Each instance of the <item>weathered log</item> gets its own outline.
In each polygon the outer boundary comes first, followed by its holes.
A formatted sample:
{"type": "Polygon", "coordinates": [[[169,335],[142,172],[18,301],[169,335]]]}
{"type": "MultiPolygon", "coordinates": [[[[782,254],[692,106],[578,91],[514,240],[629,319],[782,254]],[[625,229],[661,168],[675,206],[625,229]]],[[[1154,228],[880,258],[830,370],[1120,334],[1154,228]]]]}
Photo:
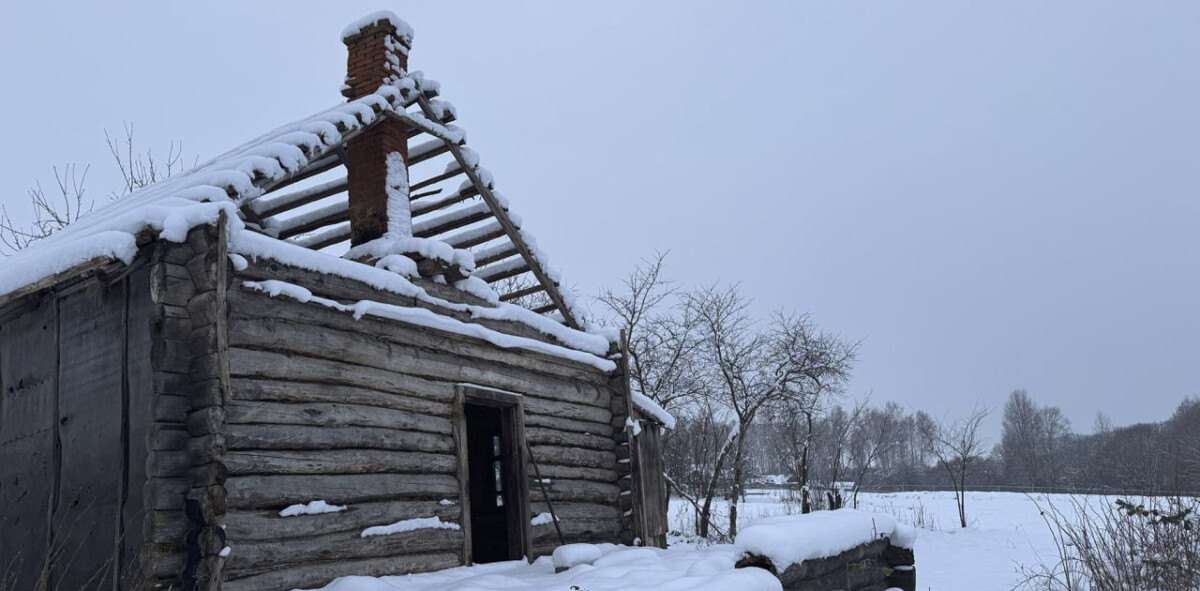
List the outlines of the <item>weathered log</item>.
{"type": "Polygon", "coordinates": [[[612,394],[601,371],[587,373],[577,368],[554,375],[545,373],[558,366],[553,362],[520,350],[507,350],[426,330],[411,329],[397,323],[378,324],[369,319],[355,320],[351,315],[319,306],[289,302],[291,306],[282,303],[279,308],[297,315],[292,317],[250,318],[234,317],[230,325],[230,345],[237,347],[285,351],[316,357],[336,355],[339,360],[434,379],[481,384],[534,396],[561,399],[608,409],[612,394]]]}
{"type": "MultiPolygon", "coordinates": [[[[248,541],[236,544],[226,563],[231,576],[247,573],[273,570],[279,566],[324,561],[331,561],[444,551],[454,551],[462,546],[464,533],[458,529],[427,529],[384,535],[361,537],[359,531],[349,531],[298,539],[248,541]]],[[[377,525],[385,525],[393,522],[385,522],[377,525]]]]}
{"type": "MultiPolygon", "coordinates": [[[[548,464],[539,464],[540,474],[543,479],[592,480],[603,482],[616,482],[619,477],[615,470],[602,468],[589,468],[548,464]]],[[[530,477],[535,478],[532,467],[526,472],[530,477]]]]}
{"type": "MultiPolygon", "coordinates": [[[[556,506],[560,501],[605,504],[615,503],[619,493],[619,487],[614,484],[589,481],[565,480],[555,480],[546,486],[546,495],[556,506]]],[[[530,489],[530,499],[531,503],[545,502],[539,485],[530,489]]]]}
{"type": "MultiPolygon", "coordinates": [[[[585,520],[608,520],[617,521],[620,517],[619,511],[612,504],[580,503],[565,502],[567,503],[554,503],[554,513],[562,520],[580,519],[585,520]]],[[[536,515],[550,511],[546,503],[542,502],[531,503],[531,514],[536,515]]]]}
{"type": "MultiPolygon", "coordinates": [[[[599,541],[610,541],[615,539],[619,536],[621,527],[619,519],[567,519],[560,517],[559,525],[565,538],[569,536],[576,539],[583,538],[599,541]]],[[[557,534],[553,524],[547,523],[532,527],[532,537],[535,543],[552,539],[557,540],[557,534]]]]}
{"type": "Polygon", "coordinates": [[[555,428],[527,426],[526,431],[527,441],[533,445],[550,445],[563,446],[602,451],[612,451],[615,447],[615,441],[610,437],[605,437],[583,433],[577,433],[561,430],[555,428]]]}
{"type": "Polygon", "coordinates": [[[525,421],[526,427],[550,427],[561,430],[595,435],[608,438],[614,437],[614,428],[606,422],[583,421],[567,419],[550,412],[537,413],[529,412],[528,406],[525,421]]]}
{"type": "Polygon", "coordinates": [[[540,465],[556,465],[596,468],[615,469],[617,461],[615,453],[608,451],[599,451],[549,445],[531,445],[534,460],[540,465]]]}
{"type": "Polygon", "coordinates": [[[437,402],[413,396],[340,385],[297,382],[277,380],[236,378],[231,380],[232,398],[238,401],[308,403],[326,402],[352,404],[398,410],[433,416],[449,416],[452,407],[446,402],[437,402]]]}
{"type": "Polygon", "coordinates": [[[227,406],[227,421],[231,424],[282,424],[332,427],[361,426],[416,430],[447,434],[452,431],[449,417],[416,414],[405,411],[349,404],[329,403],[234,402],[227,406]]]}
{"type": "MultiPolygon", "coordinates": [[[[235,377],[308,382],[317,384],[346,385],[421,397],[447,403],[454,398],[454,383],[426,379],[392,371],[315,357],[232,347],[229,351],[230,373],[235,377]]],[[[548,415],[563,419],[607,424],[613,415],[606,409],[531,396],[525,399],[526,412],[548,415]]]]}
{"type": "Polygon", "coordinates": [[[234,424],[227,427],[226,439],[229,450],[316,450],[360,448],[439,453],[448,453],[453,449],[451,436],[374,427],[323,427],[284,425],[254,425],[234,424]]]}
{"type": "Polygon", "coordinates": [[[301,538],[347,531],[358,532],[369,526],[415,518],[437,516],[444,521],[457,521],[461,513],[461,508],[458,504],[444,505],[437,501],[388,501],[372,503],[359,503],[348,505],[345,510],[333,513],[280,517],[278,511],[254,511],[232,510],[226,516],[226,533],[233,544],[251,540],[280,540],[294,538],[301,538]]]}
{"type": "Polygon", "coordinates": [[[423,379],[392,371],[354,365],[335,360],[248,349],[230,348],[229,359],[231,376],[238,377],[296,381],[338,386],[345,385],[423,398],[448,404],[454,397],[454,384],[423,379]]]}
{"type": "Polygon", "coordinates": [[[255,591],[263,589],[275,589],[312,588],[321,586],[338,577],[347,575],[378,576],[434,571],[461,565],[461,555],[450,551],[442,553],[406,555],[358,560],[346,560],[284,568],[242,578],[233,578],[225,582],[224,588],[228,591],[255,591]]]}
{"type": "Polygon", "coordinates": [[[320,499],[333,504],[344,504],[379,500],[424,499],[438,500],[458,497],[458,482],[453,476],[436,474],[353,474],[349,475],[253,475],[229,477],[225,484],[229,506],[233,508],[283,508],[290,505],[320,499]]]}
{"type": "Polygon", "coordinates": [[[454,455],[413,452],[401,452],[367,449],[331,449],[315,451],[257,450],[229,452],[225,457],[225,463],[231,475],[260,474],[347,474],[370,473],[453,473],[458,465],[454,455]]]}
{"type": "MultiPolygon", "coordinates": [[[[441,306],[412,297],[378,289],[361,282],[331,274],[321,274],[288,266],[269,260],[251,261],[247,268],[238,272],[238,279],[249,279],[254,280],[275,279],[303,286],[314,294],[344,302],[367,300],[409,307],[429,309],[465,322],[474,322],[502,333],[525,337],[552,343],[558,342],[553,337],[522,323],[471,318],[470,313],[450,310],[441,306]]],[[[468,294],[446,285],[444,289],[435,289],[438,296],[455,303],[482,304],[468,294]]],[[[229,293],[232,311],[240,309],[245,297],[268,297],[262,294],[250,293],[243,289],[231,289],[229,293]]],[[[457,248],[466,248],[472,244],[465,243],[461,245],[451,245],[457,248]]],[[[427,283],[417,280],[419,285],[427,288],[427,283]]],[[[503,231],[499,231],[494,237],[503,235],[503,231]]]]}

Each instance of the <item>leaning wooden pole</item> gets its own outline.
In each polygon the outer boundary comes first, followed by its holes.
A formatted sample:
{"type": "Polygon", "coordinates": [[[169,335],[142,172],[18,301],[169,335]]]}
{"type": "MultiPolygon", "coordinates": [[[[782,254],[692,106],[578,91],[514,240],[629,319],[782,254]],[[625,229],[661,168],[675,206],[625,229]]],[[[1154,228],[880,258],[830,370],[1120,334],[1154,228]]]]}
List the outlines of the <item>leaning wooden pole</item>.
{"type": "Polygon", "coordinates": [[[530,444],[526,442],[527,451],[542,493],[544,500],[551,515],[552,519],[560,545],[565,545],[565,541],[558,518],[555,512],[546,489],[544,480],[542,478],[539,466],[532,451],[530,444]]]}

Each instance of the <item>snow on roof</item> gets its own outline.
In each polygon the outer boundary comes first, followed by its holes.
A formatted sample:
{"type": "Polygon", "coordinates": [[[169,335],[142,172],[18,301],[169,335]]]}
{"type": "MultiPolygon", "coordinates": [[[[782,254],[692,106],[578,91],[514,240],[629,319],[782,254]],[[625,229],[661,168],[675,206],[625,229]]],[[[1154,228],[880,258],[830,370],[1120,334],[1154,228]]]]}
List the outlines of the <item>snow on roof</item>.
{"type": "Polygon", "coordinates": [[[769,558],[779,573],[791,566],[806,560],[831,557],[882,537],[888,537],[892,545],[911,549],[916,536],[916,529],[898,522],[890,516],[868,513],[849,508],[830,511],[818,511],[807,514],[762,519],[738,532],[734,545],[739,551],[769,558]]]}
{"type": "MultiPolygon", "coordinates": [[[[256,258],[268,258],[314,271],[353,278],[382,289],[417,298],[446,309],[469,312],[473,317],[524,323],[576,350],[596,356],[606,356],[612,335],[590,327],[587,332],[566,326],[535,303],[525,308],[496,293],[487,277],[500,277],[506,263],[502,260],[481,271],[480,276],[457,282],[454,287],[486,300],[492,307],[466,306],[433,297],[396,271],[402,267],[376,268],[316,250],[346,237],[325,241],[326,234],[346,231],[344,221],[320,227],[314,235],[274,238],[280,227],[279,219],[255,217],[277,204],[279,197],[260,205],[254,201],[271,190],[340,162],[338,153],[346,141],[384,116],[397,116],[423,132],[455,145],[466,157],[466,166],[491,188],[492,174],[478,165],[478,156],[463,145],[465,134],[447,121],[432,121],[425,115],[454,114],[454,107],[445,101],[429,101],[440,86],[416,70],[395,78],[393,84],[380,86],[375,92],[276,129],[185,172],[146,187],[99,208],[69,226],[19,252],[0,260],[0,298],[25,290],[40,289],[46,281],[91,263],[132,262],[140,247],[157,238],[181,243],[193,227],[215,224],[225,214],[231,253],[256,258]],[[262,225],[270,237],[246,226],[241,214],[262,225]],[[407,112],[407,105],[421,103],[424,112],[407,112]]],[[[545,266],[548,257],[537,246],[536,240],[520,224],[520,218],[507,210],[507,200],[496,193],[502,211],[488,211],[482,224],[449,231],[434,238],[411,239],[423,257],[450,260],[471,271],[470,252],[449,246],[452,239],[464,244],[485,244],[499,235],[512,242],[515,235],[527,245],[531,257],[524,272],[533,269],[553,278],[553,286],[541,281],[547,293],[554,291],[570,309],[572,294],[558,290],[559,273],[545,266]],[[497,234],[501,215],[506,216],[511,228],[497,234]]],[[[411,28],[390,12],[379,12],[357,20],[343,33],[351,35],[384,19],[396,26],[399,34],[411,38],[411,28]]],[[[290,225],[346,208],[335,203],[287,219],[290,225]]],[[[454,210],[431,208],[430,220],[448,211],[461,218],[473,205],[454,210]]],[[[344,180],[315,187],[310,191],[344,185],[344,180]]]]}
{"type": "Polygon", "coordinates": [[[407,44],[411,46],[414,36],[414,32],[411,26],[391,11],[381,10],[367,15],[347,25],[341,34],[342,41],[360,34],[362,30],[385,21],[389,23],[396,28],[396,34],[407,44]]]}
{"type": "Polygon", "coordinates": [[[138,250],[137,236],[147,230],[168,241],[182,242],[191,228],[215,223],[222,211],[227,213],[233,233],[244,227],[237,217],[237,206],[243,201],[262,194],[265,187],[294,173],[340,144],[346,134],[359,130],[374,121],[380,113],[397,108],[405,88],[383,86],[375,93],[328,109],[308,118],[288,124],[183,173],[155,183],[99,208],[67,227],[0,261],[0,297],[96,259],[119,260],[127,264],[132,261],[138,250]]]}
{"type": "Polygon", "coordinates": [[[674,429],[676,424],[674,417],[653,400],[641,393],[634,391],[631,396],[634,406],[645,414],[661,423],[668,429],[674,429]]]}

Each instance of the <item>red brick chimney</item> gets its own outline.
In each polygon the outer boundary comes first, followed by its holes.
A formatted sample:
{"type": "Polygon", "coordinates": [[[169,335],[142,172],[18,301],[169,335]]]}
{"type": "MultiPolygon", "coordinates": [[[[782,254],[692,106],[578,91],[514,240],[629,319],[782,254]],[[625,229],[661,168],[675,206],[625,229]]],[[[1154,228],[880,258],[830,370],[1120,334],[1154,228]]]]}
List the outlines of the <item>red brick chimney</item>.
{"type": "MultiPolygon", "coordinates": [[[[349,218],[351,226],[351,244],[355,246],[381,237],[389,230],[388,185],[388,161],[391,154],[399,154],[399,158],[391,158],[394,167],[403,162],[403,186],[392,186],[393,195],[408,199],[407,169],[408,153],[406,128],[399,120],[385,118],[349,141],[347,147],[349,218]]],[[[412,40],[412,29],[392,13],[372,13],[343,30],[342,38],[348,49],[347,78],[341,93],[351,101],[373,93],[382,85],[395,83],[408,69],[407,59],[412,40]]],[[[391,227],[394,232],[411,234],[411,220],[407,218],[408,206],[393,209],[393,216],[406,216],[392,221],[391,227]]],[[[393,170],[393,185],[399,185],[397,176],[393,170]]]]}

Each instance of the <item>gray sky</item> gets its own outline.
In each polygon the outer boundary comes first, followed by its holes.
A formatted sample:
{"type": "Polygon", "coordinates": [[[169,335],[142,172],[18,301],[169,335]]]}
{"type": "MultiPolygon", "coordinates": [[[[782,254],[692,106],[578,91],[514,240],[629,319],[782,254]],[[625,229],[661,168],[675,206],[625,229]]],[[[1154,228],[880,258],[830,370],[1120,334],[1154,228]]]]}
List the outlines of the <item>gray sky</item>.
{"type": "Polygon", "coordinates": [[[346,56],[338,33],[351,20],[383,7],[395,11],[417,30],[410,65],[443,83],[443,96],[455,104],[471,144],[567,280],[587,295],[620,278],[642,257],[669,248],[670,273],[687,284],[739,281],[763,315],[778,307],[811,312],[824,327],[865,341],[852,392],[954,416],[981,402],[998,410],[1010,390],[1024,386],[1038,402],[1060,405],[1081,431],[1101,409],[1119,424],[1164,419],[1185,395],[1200,395],[1200,236],[1200,110],[1200,4],[1183,2],[827,3],[544,3],[400,3],[374,2],[105,3],[0,3],[0,71],[7,143],[0,169],[0,202],[23,214],[27,186],[51,179],[51,164],[93,163],[88,185],[98,194],[118,184],[102,135],[135,121],[138,141],[159,151],[173,138],[201,160],[338,101],[346,56]]]}

